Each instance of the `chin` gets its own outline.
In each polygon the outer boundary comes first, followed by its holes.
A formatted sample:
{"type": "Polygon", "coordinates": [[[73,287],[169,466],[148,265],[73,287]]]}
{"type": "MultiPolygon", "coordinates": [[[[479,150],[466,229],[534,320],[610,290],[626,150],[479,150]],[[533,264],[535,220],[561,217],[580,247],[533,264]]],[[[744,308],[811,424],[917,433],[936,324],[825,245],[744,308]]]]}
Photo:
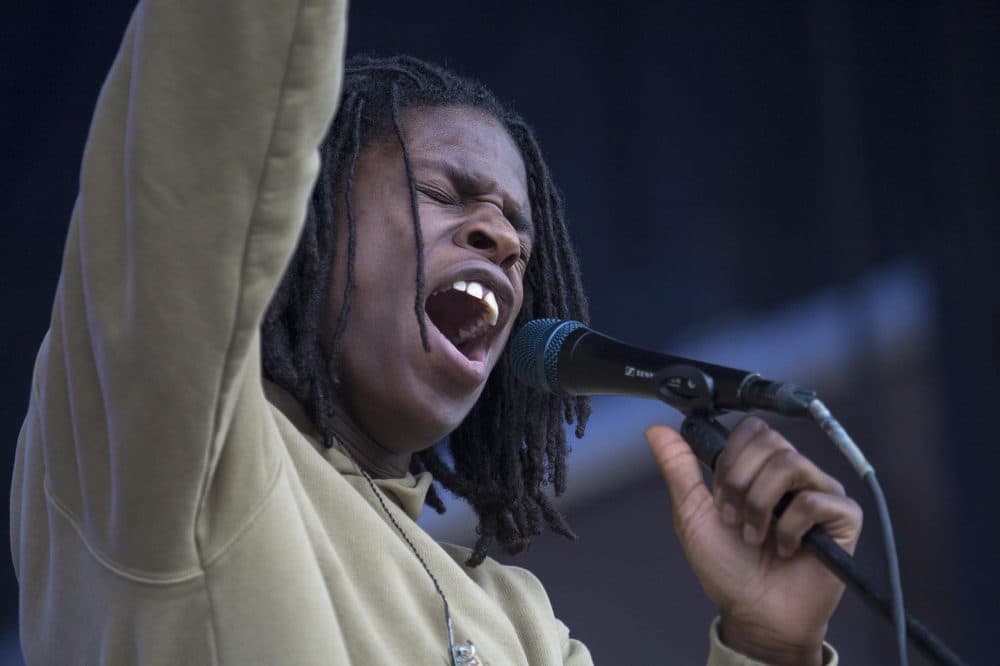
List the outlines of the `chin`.
{"type": "Polygon", "coordinates": [[[473,397],[460,401],[442,396],[426,388],[410,392],[405,400],[397,399],[391,402],[370,401],[357,405],[360,426],[385,447],[395,451],[414,453],[428,449],[452,433],[462,422],[473,407],[480,392],[473,397]]]}
{"type": "MultiPolygon", "coordinates": [[[[425,352],[420,344],[419,331],[406,329],[392,340],[374,340],[383,344],[373,345],[370,337],[365,358],[345,355],[343,368],[344,394],[359,428],[384,447],[397,452],[415,453],[429,448],[449,435],[460,426],[481,396],[487,382],[462,384],[463,376],[456,378],[449,367],[442,368],[440,357],[444,340],[433,340],[431,353],[425,352]],[[399,362],[388,367],[386,358],[399,357],[399,362]],[[381,381],[377,378],[392,376],[392,381],[381,381]]],[[[353,339],[344,343],[344,349],[365,349],[366,344],[353,339]]]]}
{"type": "Polygon", "coordinates": [[[428,447],[448,436],[460,426],[475,405],[481,391],[477,391],[474,397],[459,403],[449,400],[441,400],[434,405],[423,405],[419,407],[417,413],[413,414],[413,422],[420,422],[419,432],[423,433],[422,439],[429,442],[428,447]]]}

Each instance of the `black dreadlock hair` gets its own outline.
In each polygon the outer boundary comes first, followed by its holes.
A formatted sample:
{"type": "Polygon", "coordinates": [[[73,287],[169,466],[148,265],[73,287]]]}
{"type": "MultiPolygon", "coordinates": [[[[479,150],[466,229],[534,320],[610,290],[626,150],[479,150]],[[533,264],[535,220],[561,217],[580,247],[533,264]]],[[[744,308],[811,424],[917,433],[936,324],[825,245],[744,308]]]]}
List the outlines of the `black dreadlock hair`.
{"type": "MultiPolygon", "coordinates": [[[[534,251],[524,278],[524,301],[514,326],[539,317],[589,320],[578,265],[565,227],[563,200],[552,180],[530,127],[515,113],[503,105],[481,84],[409,56],[378,58],[362,56],[347,60],[341,105],[321,148],[321,165],[301,239],[262,323],[262,359],[264,376],[290,392],[302,405],[329,447],[332,443],[333,394],[338,380],[336,364],[340,342],[350,313],[354,274],[356,231],[351,188],[360,151],[376,138],[398,140],[409,184],[417,265],[415,311],[424,348],[429,351],[426,326],[423,247],[414,180],[400,118],[403,107],[467,106],[490,113],[506,128],[519,149],[524,162],[535,232],[534,251]],[[323,335],[323,317],[331,284],[337,225],[344,218],[347,225],[347,267],[342,304],[331,341],[323,335]],[[339,187],[344,187],[345,211],[336,210],[339,187]]],[[[413,456],[412,472],[430,471],[438,484],[471,503],[479,518],[478,537],[469,565],[480,565],[495,540],[511,555],[527,548],[544,523],[555,532],[574,540],[576,537],[542,489],[552,483],[556,496],[565,492],[567,444],[562,423],[576,423],[576,436],[581,438],[591,409],[587,398],[564,398],[542,393],[515,381],[508,352],[502,353],[476,405],[448,439],[453,466],[448,466],[433,447],[413,456]]],[[[426,501],[440,513],[445,507],[433,486],[426,501]]]]}

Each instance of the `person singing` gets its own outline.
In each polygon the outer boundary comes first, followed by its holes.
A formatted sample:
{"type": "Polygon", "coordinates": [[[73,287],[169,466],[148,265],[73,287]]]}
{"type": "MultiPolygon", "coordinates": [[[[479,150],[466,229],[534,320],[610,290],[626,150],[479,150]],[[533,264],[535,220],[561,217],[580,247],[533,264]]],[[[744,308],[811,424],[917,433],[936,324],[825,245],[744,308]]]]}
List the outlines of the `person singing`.
{"type": "MultiPolygon", "coordinates": [[[[570,527],[542,490],[566,488],[565,420],[584,433],[588,401],[543,395],[514,382],[504,347],[514,327],[539,316],[587,320],[587,307],[559,196],[530,127],[480,84],[410,57],[344,59],[345,0],[140,0],[99,99],[88,139],[49,330],[38,351],[29,409],[19,438],[12,493],[12,548],[20,586],[21,642],[28,664],[415,664],[592,664],[588,651],[554,615],[542,584],[529,573],[488,557],[492,546],[516,554],[545,529],[572,537],[570,527]],[[469,502],[480,519],[474,549],[437,543],[414,522],[425,503],[443,510],[435,483],[469,502]],[[450,455],[443,458],[434,445],[447,436],[450,455]]],[[[843,585],[799,548],[800,537],[816,523],[850,551],[859,537],[862,513],[841,487],[759,419],[749,418],[733,430],[710,491],[686,442],[664,425],[646,433],[672,498],[674,526],[697,576],[720,613],[710,629],[709,664],[834,664],[838,657],[823,639],[843,585]],[[771,521],[772,508],[789,491],[795,497],[779,521],[771,521]]]]}

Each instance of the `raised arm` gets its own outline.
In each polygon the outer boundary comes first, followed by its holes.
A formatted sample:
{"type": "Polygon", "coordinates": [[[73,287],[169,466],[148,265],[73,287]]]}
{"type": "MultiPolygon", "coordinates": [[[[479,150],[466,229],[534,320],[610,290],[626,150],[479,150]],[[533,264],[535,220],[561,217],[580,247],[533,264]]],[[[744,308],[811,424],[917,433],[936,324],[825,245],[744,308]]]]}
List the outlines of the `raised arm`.
{"type": "Polygon", "coordinates": [[[108,564],[140,577],[169,578],[199,569],[214,547],[240,528],[277,473],[278,457],[267,448],[268,421],[259,372],[259,323],[297,241],[318,166],[317,148],[334,112],[339,92],[345,24],[344,0],[144,0],[138,4],[99,99],[88,138],[49,331],[38,354],[30,409],[21,435],[13,494],[14,560],[20,572],[26,565],[23,548],[32,494],[43,482],[49,507],[73,523],[89,548],[108,564]],[[241,494],[231,497],[213,496],[213,480],[223,473],[240,479],[241,494]]]}

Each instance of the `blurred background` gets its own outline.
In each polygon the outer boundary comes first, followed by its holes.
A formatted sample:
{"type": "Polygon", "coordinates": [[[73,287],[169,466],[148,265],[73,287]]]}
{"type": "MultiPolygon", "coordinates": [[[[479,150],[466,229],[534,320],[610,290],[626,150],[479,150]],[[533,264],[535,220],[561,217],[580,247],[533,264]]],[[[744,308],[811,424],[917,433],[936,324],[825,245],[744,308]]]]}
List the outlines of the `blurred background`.
{"type": "MultiPolygon", "coordinates": [[[[573,237],[582,260],[595,328],[637,345],[750,369],[816,387],[869,455],[882,480],[894,518],[908,608],[973,663],[996,663],[993,635],[1000,581],[995,571],[1000,452],[992,425],[1000,396],[996,355],[1000,202],[1000,7],[998,3],[937,0],[671,3],[626,1],[508,0],[504,2],[357,0],[350,11],[349,52],[411,53],[483,80],[531,121],[566,199],[573,237]]],[[[0,467],[7,485],[37,347],[46,329],[82,151],[95,98],[134,3],[107,0],[99,3],[14,3],[0,29],[0,135],[3,141],[0,282],[5,323],[0,332],[0,467]]],[[[587,437],[574,443],[569,492],[560,503],[581,538],[573,544],[549,535],[513,562],[533,570],[546,585],[557,613],[602,663],[703,663],[713,609],[701,593],[673,537],[666,493],[641,438],[644,427],[655,420],[677,424],[677,414],[657,403],[599,398],[587,437]]],[[[888,625],[848,592],[829,633],[845,664],[885,664],[895,660],[888,625]]],[[[809,423],[775,421],[797,445],[839,477],[868,512],[858,558],[873,578],[887,580],[874,509],[863,486],[809,423]]],[[[7,557],[0,569],[0,663],[18,664],[16,582],[7,557]]],[[[442,518],[429,516],[425,526],[446,541],[470,542],[470,515],[457,506],[442,518]]]]}

